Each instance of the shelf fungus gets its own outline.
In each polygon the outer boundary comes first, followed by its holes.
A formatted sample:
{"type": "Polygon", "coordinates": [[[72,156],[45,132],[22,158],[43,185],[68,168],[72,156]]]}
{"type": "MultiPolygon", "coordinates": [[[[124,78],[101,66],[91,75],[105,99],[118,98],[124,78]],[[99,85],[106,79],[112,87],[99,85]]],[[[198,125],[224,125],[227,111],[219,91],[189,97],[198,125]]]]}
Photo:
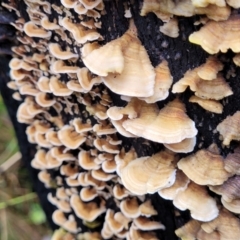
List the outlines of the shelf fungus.
{"type": "Polygon", "coordinates": [[[175,197],[173,201],[173,203],[178,209],[183,210],[189,209],[191,213],[192,218],[196,219],[197,220],[206,222],[212,220],[218,216],[219,212],[217,205],[216,200],[209,195],[206,188],[204,186],[200,186],[193,182],[190,182],[185,190],[179,192],[175,197]]]}
{"type": "Polygon", "coordinates": [[[204,7],[198,5],[206,5],[202,3],[198,3],[201,1],[194,0],[194,1],[189,0],[179,1],[181,2],[176,2],[173,0],[168,1],[168,0],[161,1],[159,0],[144,0],[140,15],[145,16],[150,12],[154,12],[157,16],[159,18],[163,21],[168,21],[173,15],[178,16],[190,17],[196,14],[206,14],[208,18],[218,21],[227,20],[230,15],[231,11],[229,7],[225,5],[224,6],[220,6],[213,4],[212,3],[211,5],[212,1],[204,7]]]}
{"type": "Polygon", "coordinates": [[[217,131],[219,132],[223,139],[223,145],[224,145],[228,146],[232,140],[235,140],[240,141],[239,124],[240,115],[240,111],[237,111],[233,116],[229,116],[220,123],[219,123],[217,127],[217,131]]]}
{"type": "Polygon", "coordinates": [[[212,144],[208,149],[204,149],[200,150],[194,154],[181,159],[178,163],[178,168],[182,170],[191,180],[200,185],[220,185],[232,175],[226,171],[224,167],[224,159],[220,154],[216,144],[212,144]]]}
{"type": "Polygon", "coordinates": [[[189,102],[193,103],[197,103],[198,104],[203,108],[208,111],[211,112],[218,114],[222,114],[223,110],[223,105],[219,102],[215,100],[207,99],[203,99],[196,96],[192,96],[189,100],[189,102]]]}
{"type": "Polygon", "coordinates": [[[118,94],[135,97],[151,97],[154,93],[155,73],[146,50],[136,35],[136,30],[132,22],[130,29],[121,37],[108,43],[107,44],[92,51],[82,59],[87,68],[95,74],[102,77],[104,83],[109,89],[118,94]],[[100,61],[102,65],[98,65],[100,61]]]}
{"type": "Polygon", "coordinates": [[[235,175],[240,175],[240,151],[239,147],[234,150],[234,153],[229,153],[225,159],[224,163],[224,167],[226,171],[234,175],[237,174],[235,175]]]}
{"type": "Polygon", "coordinates": [[[233,94],[233,92],[228,84],[219,72],[216,78],[209,81],[200,78],[199,75],[198,68],[196,68],[192,70],[188,70],[184,75],[184,77],[174,84],[172,90],[173,93],[179,93],[184,92],[187,88],[188,87],[194,92],[196,96],[201,98],[204,99],[210,99],[219,100],[224,98],[233,94]]]}
{"type": "Polygon", "coordinates": [[[133,119],[129,119],[123,122],[123,127],[129,132],[137,136],[145,138],[155,142],[164,143],[177,143],[181,142],[184,138],[194,138],[197,134],[197,130],[193,121],[187,116],[184,104],[178,99],[176,99],[169,103],[163,108],[157,114],[154,109],[154,105],[146,107],[137,118],[133,119]]]}
{"type": "Polygon", "coordinates": [[[156,192],[161,189],[171,186],[175,180],[175,176],[176,172],[175,165],[176,158],[175,158],[174,154],[170,153],[167,151],[162,151],[150,157],[144,157],[138,158],[133,160],[128,163],[123,168],[119,167],[118,171],[124,186],[131,192],[138,195],[142,195],[148,193],[152,193],[156,192]],[[138,177],[141,176],[141,178],[138,177]]]}
{"type": "Polygon", "coordinates": [[[194,33],[189,36],[189,41],[192,43],[200,45],[206,51],[211,54],[215,54],[219,52],[220,51],[224,53],[226,53],[228,49],[231,49],[232,51],[237,53],[240,52],[240,47],[238,43],[238,42],[240,38],[240,26],[239,28],[240,19],[238,15],[233,15],[228,19],[224,21],[220,21],[218,22],[214,21],[210,21],[206,23],[206,25],[202,27],[199,31],[194,33]]]}

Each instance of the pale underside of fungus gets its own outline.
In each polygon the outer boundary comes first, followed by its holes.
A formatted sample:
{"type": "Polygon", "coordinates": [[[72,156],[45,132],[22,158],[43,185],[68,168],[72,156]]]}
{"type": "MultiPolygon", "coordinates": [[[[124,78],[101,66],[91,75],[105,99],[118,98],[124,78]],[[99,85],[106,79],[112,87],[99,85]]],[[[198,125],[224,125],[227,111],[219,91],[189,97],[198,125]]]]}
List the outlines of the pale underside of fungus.
{"type": "MultiPolygon", "coordinates": [[[[14,2],[5,0],[2,5],[15,13],[17,17],[10,22],[16,29],[16,43],[12,49],[13,57],[9,64],[11,81],[7,85],[13,91],[13,98],[20,102],[16,115],[18,122],[27,124],[26,132],[28,141],[32,144],[31,166],[38,171],[36,176],[48,191],[47,198],[53,209],[48,217],[61,229],[54,233],[52,239],[87,239],[176,240],[176,235],[183,239],[240,239],[239,221],[232,213],[239,214],[240,201],[239,188],[239,151],[236,147],[236,142],[240,141],[239,106],[238,102],[239,88],[235,87],[239,73],[238,64],[240,28],[239,17],[233,8],[238,9],[240,4],[233,0],[146,0],[142,1],[66,0],[59,2],[22,0],[25,10],[18,10],[14,2]],[[170,219],[179,217],[185,221],[191,217],[191,222],[174,232],[180,226],[170,219]],[[237,234],[227,236],[230,230],[237,234]]],[[[3,21],[0,14],[0,28],[3,21]]]]}

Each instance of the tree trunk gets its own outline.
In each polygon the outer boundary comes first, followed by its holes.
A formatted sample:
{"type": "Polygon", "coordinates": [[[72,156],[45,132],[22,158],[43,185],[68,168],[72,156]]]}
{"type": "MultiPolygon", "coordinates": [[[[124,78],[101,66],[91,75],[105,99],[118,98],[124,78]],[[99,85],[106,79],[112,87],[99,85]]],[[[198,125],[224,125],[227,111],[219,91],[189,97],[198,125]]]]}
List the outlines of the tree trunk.
{"type": "MultiPolygon", "coordinates": [[[[126,9],[130,9],[133,21],[137,29],[137,35],[147,52],[153,67],[155,67],[164,60],[167,61],[174,83],[181,79],[186,72],[199,66],[204,63],[209,55],[201,47],[189,42],[188,38],[190,34],[200,29],[201,25],[193,24],[201,19],[199,15],[191,17],[177,17],[179,29],[179,36],[176,38],[172,38],[165,35],[158,29],[164,24],[154,13],[150,13],[143,17],[140,13],[143,2],[140,0],[130,1],[106,0],[104,10],[105,14],[101,14],[100,21],[102,22],[101,27],[98,31],[103,37],[103,41],[99,41],[100,45],[105,45],[111,41],[120,37],[129,29],[129,19],[124,16],[126,9]]],[[[192,92],[188,89],[183,93],[178,95],[179,99],[185,104],[187,114],[195,123],[198,129],[197,141],[194,152],[200,149],[206,148],[213,143],[216,143],[220,149],[223,156],[225,156],[235,148],[237,144],[235,142],[231,144],[229,148],[223,148],[217,132],[213,131],[221,121],[225,119],[227,116],[232,115],[239,109],[239,99],[240,89],[238,76],[239,70],[230,59],[234,56],[231,51],[226,54],[218,53],[218,57],[225,64],[222,73],[231,87],[234,93],[224,103],[224,110],[222,114],[214,114],[203,109],[199,106],[188,102],[192,92]],[[235,75],[229,75],[229,72],[235,70],[235,75]]],[[[42,182],[38,179],[38,172],[41,170],[34,169],[30,164],[36,152],[36,145],[28,142],[25,132],[27,125],[18,122],[16,118],[17,109],[20,102],[14,100],[11,96],[13,92],[6,85],[10,80],[8,75],[9,71],[7,64],[9,58],[5,57],[0,59],[2,68],[1,69],[0,81],[1,93],[8,109],[12,121],[14,125],[25,165],[28,167],[33,184],[34,189],[37,193],[52,228],[56,230],[59,226],[55,225],[52,220],[52,213],[57,209],[47,199],[47,195],[52,192],[55,196],[56,188],[46,188],[42,182]]],[[[180,227],[190,219],[190,215],[189,211],[180,211],[175,208],[172,202],[161,198],[158,193],[146,194],[146,199],[150,199],[153,206],[158,213],[150,218],[153,220],[162,223],[167,229],[154,231],[157,235],[157,239],[166,240],[173,240],[178,238],[175,234],[175,230],[180,227]]],[[[142,138],[128,138],[116,133],[117,139],[122,141],[121,147],[127,151],[133,147],[136,152],[138,157],[150,156],[158,152],[164,148],[162,144],[150,141],[145,145],[146,139],[142,138]]],[[[92,116],[84,117],[86,110],[85,106],[77,101],[77,97],[73,94],[68,97],[57,97],[53,94],[49,94],[49,98],[56,99],[65,108],[64,102],[67,98],[70,103],[79,105],[80,113],[78,114],[62,110],[60,116],[65,126],[72,120],[77,117],[81,117],[85,122],[89,117],[94,124],[97,119],[92,116]]],[[[80,45],[75,45],[66,41],[62,40],[56,32],[52,31],[52,36],[46,43],[57,42],[64,50],[68,47],[71,51],[75,51],[80,55],[80,45]]],[[[91,229],[78,217],[73,213],[78,225],[84,231],[101,231],[104,220],[104,213],[96,220],[101,222],[100,226],[91,229]]],[[[119,95],[107,89],[112,101],[111,105],[121,107],[126,105],[126,102],[121,99],[119,95]]],[[[26,22],[30,20],[27,10],[27,5],[21,0],[16,3],[21,16],[26,22]]],[[[112,195],[111,197],[104,199],[107,209],[113,209],[116,213],[119,209],[112,195]]],[[[160,110],[169,102],[176,98],[176,94],[173,94],[170,89],[170,93],[166,100],[156,102],[160,110]]],[[[54,181],[57,175],[63,177],[64,187],[67,187],[64,177],[60,174],[59,167],[47,170],[54,181]]],[[[56,11],[52,9],[52,14],[47,14],[41,6],[38,10],[48,16],[50,21],[59,17],[56,11]]],[[[36,53],[41,53],[38,47],[34,47],[29,44],[31,51],[28,55],[30,56],[36,53]]],[[[67,83],[69,80],[68,74],[60,74],[62,83],[67,83]]],[[[79,67],[85,67],[80,57],[76,62],[72,62],[72,65],[76,64],[79,67]]],[[[73,9],[69,11],[76,21],[80,21],[76,12],[73,9]]],[[[52,116],[56,116],[56,111],[51,107],[46,109],[52,116]]],[[[45,115],[41,113],[33,118],[44,121],[45,115]]],[[[49,2],[58,6],[62,5],[59,0],[49,2]]],[[[106,183],[112,188],[116,183],[109,181],[106,183]]],[[[102,84],[99,86],[100,92],[107,88],[102,84]]],[[[77,157],[78,151],[76,150],[69,151],[77,157]]],[[[33,37],[33,39],[37,44],[41,39],[33,37]]],[[[73,40],[72,36],[67,32],[67,38],[73,40]]],[[[83,145],[81,149],[90,150],[87,146],[83,145]]],[[[25,34],[17,31],[17,36],[22,36],[25,34]]],[[[96,97],[91,103],[94,104],[99,100],[96,97]]],[[[101,197],[93,200],[99,204],[101,197]]],[[[57,132],[59,129],[51,123],[51,124],[57,132]]],[[[186,154],[179,154],[180,158],[186,156],[186,154]]],[[[76,191],[80,191],[82,187],[78,186],[76,191]]],[[[88,20],[88,17],[84,16],[82,20],[88,20]]],[[[50,54],[47,49],[43,54],[50,54]]],[[[38,75],[34,76],[38,81],[38,75]]],[[[22,95],[23,101],[26,96],[22,95]]],[[[83,98],[85,93],[81,93],[83,98]]],[[[17,45],[23,44],[18,42],[17,45]]]]}

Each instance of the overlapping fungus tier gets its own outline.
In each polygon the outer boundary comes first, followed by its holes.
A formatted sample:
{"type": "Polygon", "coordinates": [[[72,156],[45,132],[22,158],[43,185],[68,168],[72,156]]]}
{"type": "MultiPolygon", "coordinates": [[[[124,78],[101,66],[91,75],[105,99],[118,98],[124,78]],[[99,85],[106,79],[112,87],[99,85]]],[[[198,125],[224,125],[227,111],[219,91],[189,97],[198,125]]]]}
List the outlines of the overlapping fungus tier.
{"type": "Polygon", "coordinates": [[[236,104],[228,104],[235,100],[239,91],[229,79],[236,81],[236,66],[229,70],[225,65],[232,53],[225,54],[230,48],[236,55],[232,61],[239,66],[240,16],[235,12],[240,6],[237,0],[185,0],[176,2],[172,0],[143,0],[140,10],[138,1],[119,3],[100,0],[62,0],[58,3],[38,0],[24,0],[27,9],[18,10],[13,2],[3,3],[4,7],[15,12],[19,18],[11,24],[17,29],[18,44],[12,48],[14,55],[9,65],[11,80],[7,85],[16,92],[12,96],[22,102],[17,112],[17,121],[28,125],[26,132],[29,142],[37,145],[36,153],[30,165],[39,170],[38,178],[50,189],[47,197],[49,202],[56,207],[52,217],[54,223],[61,228],[53,234],[52,239],[125,239],[129,240],[146,239],[174,239],[174,233],[165,233],[168,223],[159,210],[162,199],[172,200],[174,206],[182,211],[189,210],[192,220],[176,231],[176,235],[183,239],[207,239],[238,240],[240,236],[240,223],[237,217],[230,212],[239,214],[239,149],[225,157],[226,150],[221,147],[217,132],[222,136],[223,145],[229,146],[232,140],[239,141],[239,114],[236,104]],[[151,11],[155,14],[154,21],[161,25],[148,45],[141,24],[149,23],[150,29],[154,25],[148,15],[151,11]],[[221,200],[208,193],[210,190],[221,196],[221,200]],[[179,63],[181,58],[189,60],[183,66],[179,63]],[[199,25],[200,30],[193,32],[194,25],[199,25]],[[159,35],[161,46],[155,44],[159,35]],[[175,43],[176,49],[167,46],[175,43]],[[110,19],[115,15],[115,25],[110,19]],[[187,53],[175,53],[183,49],[187,53]],[[110,8],[120,12],[111,13],[110,8]],[[204,125],[209,120],[209,129],[204,125]],[[197,52],[200,58],[196,60],[197,52]]]}

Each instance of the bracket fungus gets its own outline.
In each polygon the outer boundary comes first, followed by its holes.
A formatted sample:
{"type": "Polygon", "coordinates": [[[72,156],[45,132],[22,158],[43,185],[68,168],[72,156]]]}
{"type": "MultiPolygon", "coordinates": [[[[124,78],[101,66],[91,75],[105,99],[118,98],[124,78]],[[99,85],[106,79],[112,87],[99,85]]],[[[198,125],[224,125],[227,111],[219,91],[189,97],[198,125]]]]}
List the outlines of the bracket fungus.
{"type": "Polygon", "coordinates": [[[131,161],[121,169],[121,165],[118,171],[124,186],[131,192],[138,195],[142,195],[148,193],[153,193],[163,188],[169,187],[174,183],[176,171],[174,162],[176,161],[175,155],[167,151],[163,151],[156,154],[151,157],[144,157],[135,159],[131,161]],[[141,178],[138,177],[141,176],[141,178]]]}
{"type": "Polygon", "coordinates": [[[117,39],[112,41],[101,47],[92,51],[85,57],[83,59],[84,64],[94,73],[102,77],[104,84],[109,88],[116,93],[128,96],[143,97],[151,97],[154,93],[155,73],[148,56],[147,52],[136,35],[135,28],[132,24],[130,29],[121,37],[117,39]],[[101,67],[98,63],[99,60],[101,63],[101,67]],[[99,59],[96,63],[95,59],[99,59]]]}
{"type": "Polygon", "coordinates": [[[219,123],[217,127],[217,131],[222,135],[223,139],[223,144],[228,146],[232,140],[235,140],[240,141],[239,126],[240,111],[237,111],[233,116],[229,116],[220,123],[219,123]]]}
{"type": "Polygon", "coordinates": [[[210,21],[206,23],[206,25],[201,28],[200,31],[194,33],[189,36],[189,41],[195,44],[201,45],[202,48],[209,53],[212,54],[218,53],[220,51],[224,53],[226,53],[228,49],[230,49],[234,52],[240,52],[240,48],[238,43],[240,36],[239,29],[240,29],[239,25],[240,21],[240,19],[238,15],[232,16],[224,21],[210,21]]]}
{"type": "Polygon", "coordinates": [[[215,144],[212,144],[208,149],[204,149],[200,150],[194,154],[181,159],[178,163],[178,168],[182,170],[191,180],[200,185],[220,185],[224,182],[229,178],[231,174],[230,174],[225,170],[224,165],[224,161],[223,157],[219,154],[219,150],[215,144]]]}
{"type": "Polygon", "coordinates": [[[191,138],[197,135],[197,130],[193,121],[187,116],[184,104],[178,99],[176,99],[169,103],[163,108],[159,112],[157,116],[156,112],[154,115],[149,113],[151,107],[147,107],[145,111],[140,114],[140,116],[134,119],[129,119],[123,122],[123,127],[129,132],[137,136],[145,138],[156,142],[163,143],[177,143],[181,141],[186,138],[191,138]]]}

